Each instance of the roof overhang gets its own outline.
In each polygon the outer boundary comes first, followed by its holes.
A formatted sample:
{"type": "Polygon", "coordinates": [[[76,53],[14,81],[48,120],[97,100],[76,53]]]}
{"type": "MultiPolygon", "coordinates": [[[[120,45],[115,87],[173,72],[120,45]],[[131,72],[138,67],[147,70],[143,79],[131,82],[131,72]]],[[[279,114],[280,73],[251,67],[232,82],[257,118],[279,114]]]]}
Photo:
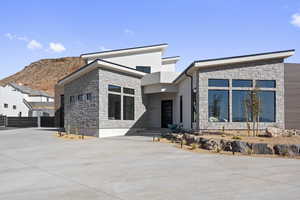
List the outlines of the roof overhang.
{"type": "Polygon", "coordinates": [[[115,50],[98,52],[92,53],[82,54],[80,57],[87,60],[95,58],[105,58],[118,56],[122,56],[135,54],[139,54],[143,53],[159,51],[164,52],[168,44],[164,43],[164,44],[153,45],[149,46],[136,47],[132,48],[120,49],[115,50]]]}
{"type": "Polygon", "coordinates": [[[162,58],[162,62],[163,66],[165,64],[171,64],[176,63],[180,60],[180,56],[173,56],[175,57],[170,57],[162,58]]]}
{"type": "Polygon", "coordinates": [[[190,74],[196,70],[203,68],[215,67],[222,66],[230,65],[231,64],[246,63],[265,60],[282,59],[289,57],[293,55],[294,55],[295,51],[294,49],[290,50],[281,51],[264,53],[247,55],[242,56],[230,57],[221,58],[195,61],[183,72],[175,79],[174,83],[176,83],[180,82],[183,78],[185,74],[190,74]]]}
{"type": "Polygon", "coordinates": [[[98,59],[97,59],[92,62],[80,68],[74,72],[70,74],[58,82],[58,86],[64,85],[74,80],[91,71],[98,68],[106,69],[114,71],[123,73],[141,78],[142,77],[146,75],[146,73],[138,71],[135,69],[121,65],[107,61],[98,59]]]}

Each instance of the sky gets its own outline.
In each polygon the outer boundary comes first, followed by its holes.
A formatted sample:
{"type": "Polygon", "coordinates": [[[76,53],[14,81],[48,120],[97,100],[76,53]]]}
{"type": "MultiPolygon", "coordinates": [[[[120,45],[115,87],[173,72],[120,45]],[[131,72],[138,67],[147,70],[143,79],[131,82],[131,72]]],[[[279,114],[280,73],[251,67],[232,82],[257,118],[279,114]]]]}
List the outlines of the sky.
{"type": "Polygon", "coordinates": [[[182,71],[195,60],[233,56],[291,49],[296,49],[296,54],[285,62],[300,62],[300,0],[294,0],[168,0],[129,0],[125,1],[77,0],[68,1],[64,0],[28,0],[24,1],[2,0],[0,10],[0,80],[19,71],[32,62],[45,58],[55,58],[69,56],[78,56],[83,53],[164,43],[170,44],[163,57],[182,56],[177,66],[177,71],[182,71]]]}

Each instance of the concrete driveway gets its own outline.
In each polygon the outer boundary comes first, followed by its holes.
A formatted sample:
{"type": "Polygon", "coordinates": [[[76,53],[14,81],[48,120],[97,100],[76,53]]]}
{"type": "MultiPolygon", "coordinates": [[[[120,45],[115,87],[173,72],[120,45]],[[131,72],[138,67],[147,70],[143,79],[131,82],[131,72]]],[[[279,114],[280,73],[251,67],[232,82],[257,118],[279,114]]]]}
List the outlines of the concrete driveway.
{"type": "Polygon", "coordinates": [[[50,199],[68,199],[72,200],[83,199],[93,199],[110,200],[117,199],[130,200],[135,199],[139,200],[146,199],[156,200],[181,199],[292,199],[300,199],[300,160],[261,158],[199,154],[183,151],[168,144],[156,143],[151,142],[151,138],[143,137],[120,137],[101,139],[92,139],[81,141],[66,140],[53,137],[54,132],[48,129],[17,129],[0,131],[0,199],[19,200],[29,199],[33,200],[50,199]]]}

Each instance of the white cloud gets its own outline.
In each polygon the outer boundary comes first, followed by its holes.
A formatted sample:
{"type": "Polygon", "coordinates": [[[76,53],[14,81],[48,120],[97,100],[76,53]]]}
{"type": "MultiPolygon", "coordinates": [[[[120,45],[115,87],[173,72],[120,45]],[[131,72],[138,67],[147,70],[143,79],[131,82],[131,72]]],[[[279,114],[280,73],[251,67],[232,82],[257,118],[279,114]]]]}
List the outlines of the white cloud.
{"type": "Polygon", "coordinates": [[[8,33],[4,34],[4,36],[8,38],[10,40],[17,40],[24,41],[28,42],[30,40],[25,36],[19,36],[14,34],[8,33]]]}
{"type": "Polygon", "coordinates": [[[11,40],[15,39],[16,36],[10,33],[6,33],[5,35],[4,33],[4,36],[11,40]]]}
{"type": "Polygon", "coordinates": [[[136,33],[134,31],[129,29],[125,29],[124,32],[125,34],[130,35],[134,35],[136,33]]]}
{"type": "Polygon", "coordinates": [[[102,51],[106,51],[111,50],[103,46],[101,46],[98,48],[102,51]]]}
{"type": "Polygon", "coordinates": [[[32,50],[36,49],[40,49],[43,48],[42,44],[36,41],[37,40],[32,40],[27,44],[27,48],[32,50]]]}
{"type": "Polygon", "coordinates": [[[67,49],[60,43],[56,43],[53,42],[49,43],[49,48],[54,52],[55,52],[59,53],[64,51],[67,49]]]}
{"type": "Polygon", "coordinates": [[[295,26],[300,27],[300,14],[298,13],[296,13],[292,15],[291,25],[292,24],[295,26]]]}

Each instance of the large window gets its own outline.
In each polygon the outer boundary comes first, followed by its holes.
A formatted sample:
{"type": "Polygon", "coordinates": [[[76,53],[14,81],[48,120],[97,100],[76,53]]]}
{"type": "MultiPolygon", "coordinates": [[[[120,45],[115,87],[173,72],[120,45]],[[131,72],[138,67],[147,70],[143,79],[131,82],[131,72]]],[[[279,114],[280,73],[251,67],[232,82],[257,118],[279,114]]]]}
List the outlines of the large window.
{"type": "Polygon", "coordinates": [[[253,80],[243,80],[236,79],[232,80],[232,87],[251,87],[253,86],[252,81],[253,80]]]}
{"type": "Polygon", "coordinates": [[[134,120],[134,97],[130,96],[123,96],[123,120],[134,120]]]}
{"type": "Polygon", "coordinates": [[[261,106],[260,118],[259,121],[262,122],[275,122],[276,120],[276,92],[274,91],[259,91],[258,95],[261,103],[260,102],[261,106]]]}
{"type": "Polygon", "coordinates": [[[120,120],[121,118],[121,97],[120,95],[112,94],[108,94],[108,119],[113,120],[120,120]]]}
{"type": "Polygon", "coordinates": [[[276,81],[274,80],[257,80],[256,83],[256,87],[261,88],[276,88],[276,81]]]}
{"type": "Polygon", "coordinates": [[[136,70],[146,73],[151,73],[151,67],[149,66],[136,66],[136,70]]]}
{"type": "Polygon", "coordinates": [[[249,90],[233,90],[232,93],[232,121],[235,122],[247,122],[252,121],[251,112],[249,106],[248,102],[250,102],[251,98],[251,91],[249,90]]]}
{"type": "Polygon", "coordinates": [[[211,87],[229,87],[229,80],[225,79],[209,79],[208,82],[208,86],[211,87]]]}
{"type": "Polygon", "coordinates": [[[208,108],[209,112],[208,113],[209,121],[212,122],[228,122],[229,120],[229,91],[227,90],[209,90],[208,93],[208,108]]]}

